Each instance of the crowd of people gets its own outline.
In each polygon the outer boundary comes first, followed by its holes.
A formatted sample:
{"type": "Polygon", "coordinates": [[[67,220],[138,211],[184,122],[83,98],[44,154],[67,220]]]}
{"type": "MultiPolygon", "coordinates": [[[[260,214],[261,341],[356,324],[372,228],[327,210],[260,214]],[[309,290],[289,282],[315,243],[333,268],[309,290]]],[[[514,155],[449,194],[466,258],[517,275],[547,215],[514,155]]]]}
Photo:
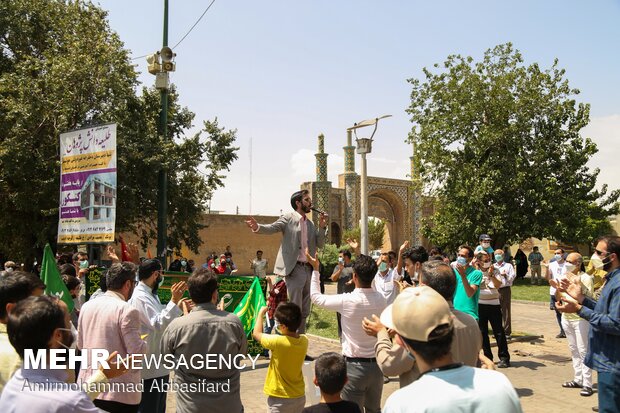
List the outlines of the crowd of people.
{"type": "MultiPolygon", "coordinates": [[[[477,247],[461,245],[452,261],[439,250],[401,244],[398,253],[386,251],[376,259],[360,253],[356,240],[349,240],[350,249],[342,249],[330,279],[337,283],[337,294],[326,294],[321,287],[317,250],[325,241],[327,216],[321,212],[317,227],[305,216],[313,207],[308,191],[298,191],[291,198],[292,211],[272,224],[259,224],[251,217],[246,222],[254,234],[284,234],[274,266],[275,278],[268,284],[266,306],[257,310],[251,335],[264,348],[269,360],[264,386],[265,408],[272,412],[404,412],[451,411],[456,402],[463,412],[486,411],[521,412],[518,395],[506,376],[495,370],[510,367],[511,288],[520,268],[504,249],[491,248],[492,238],[482,233],[477,247]],[[309,340],[305,333],[311,304],[337,313],[342,354],[328,353],[316,358],[314,384],[320,388],[321,403],[307,408],[303,367],[308,358],[309,340]],[[384,383],[397,375],[401,387],[381,405],[384,383]],[[497,344],[498,363],[494,363],[489,334],[489,323],[497,344]]],[[[243,412],[241,370],[236,361],[211,369],[177,361],[172,367],[146,363],[151,356],[190,361],[201,355],[215,355],[234,359],[247,357],[249,339],[238,315],[224,311],[218,289],[218,275],[232,274],[236,268],[229,248],[219,256],[214,253],[197,269],[189,260],[179,259],[182,270],[194,269],[188,279],[170,286],[170,301],[163,305],[157,293],[162,284],[164,267],[157,259],[140,259],[133,249],[129,261],[120,261],[112,246],[107,251],[112,261],[99,292],[85,301],[84,277],[91,267],[85,252],[58,256],[58,267],[72,299],[72,311],[63,299],[43,295],[46,287],[41,279],[10,262],[0,277],[0,412],[23,412],[23,405],[36,412],[165,412],[169,385],[185,390],[175,391],[176,412],[243,412]],[[25,363],[29,350],[51,354],[75,351],[81,364],[52,369],[49,363],[25,363]],[[111,354],[106,365],[92,365],[83,355],[94,349],[106,349],[111,354]],[[126,366],[138,359],[140,368],[126,366]]],[[[557,250],[546,274],[552,289],[550,303],[568,340],[575,376],[561,385],[566,388],[579,388],[583,397],[593,394],[592,369],[598,372],[599,411],[615,412],[620,404],[620,341],[620,237],[608,236],[597,239],[587,272],[581,254],[557,250]]],[[[538,282],[543,259],[538,251],[514,258],[529,261],[533,282],[538,282]]],[[[256,276],[265,277],[269,266],[260,249],[249,263],[256,276]]]]}

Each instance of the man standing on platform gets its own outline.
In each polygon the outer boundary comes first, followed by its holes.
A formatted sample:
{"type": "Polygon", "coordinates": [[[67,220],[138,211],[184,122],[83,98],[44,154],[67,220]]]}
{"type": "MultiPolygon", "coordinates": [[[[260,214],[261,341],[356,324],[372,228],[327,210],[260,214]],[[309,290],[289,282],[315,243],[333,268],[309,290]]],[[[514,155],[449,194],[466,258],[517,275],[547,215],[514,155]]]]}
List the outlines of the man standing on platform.
{"type": "Polygon", "coordinates": [[[318,230],[312,221],[308,220],[306,214],[312,210],[312,201],[308,190],[302,190],[294,193],[291,197],[291,205],[294,211],[284,214],[275,222],[268,225],[258,224],[252,216],[244,222],[249,226],[253,233],[268,234],[279,232],[283,234],[282,242],[278,252],[274,268],[274,274],[285,277],[289,300],[302,308],[302,322],[298,332],[305,333],[306,329],[306,320],[310,313],[310,283],[312,271],[312,267],[307,261],[305,253],[307,247],[311,256],[315,256],[317,247],[322,247],[325,241],[327,218],[327,214],[320,214],[319,226],[318,230]]]}

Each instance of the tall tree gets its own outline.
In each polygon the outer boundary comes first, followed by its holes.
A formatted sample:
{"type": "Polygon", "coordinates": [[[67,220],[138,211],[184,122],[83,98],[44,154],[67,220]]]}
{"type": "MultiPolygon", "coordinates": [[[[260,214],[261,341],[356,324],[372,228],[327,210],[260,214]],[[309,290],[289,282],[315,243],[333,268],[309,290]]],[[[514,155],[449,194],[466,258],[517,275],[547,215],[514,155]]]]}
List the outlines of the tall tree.
{"type": "Polygon", "coordinates": [[[136,92],[137,76],[120,39],[109,27],[106,12],[89,2],[53,0],[8,0],[0,2],[0,194],[0,256],[30,261],[41,253],[46,242],[55,242],[58,218],[59,172],[59,133],[96,123],[114,122],[118,124],[118,182],[117,231],[132,230],[144,236],[151,236],[150,228],[155,219],[153,206],[156,199],[156,170],[163,165],[170,170],[169,215],[170,245],[177,247],[182,241],[194,249],[200,244],[197,233],[202,207],[215,185],[221,182],[220,174],[236,158],[235,131],[226,131],[214,121],[204,123],[203,132],[184,140],[184,133],[191,127],[194,114],[178,105],[176,95],[173,90],[169,112],[169,130],[173,139],[163,143],[158,139],[155,127],[159,109],[158,98],[154,90],[145,90],[139,97],[136,92]],[[218,157],[204,168],[201,162],[218,157]]]}
{"type": "Polygon", "coordinates": [[[436,63],[433,70],[424,69],[425,80],[411,79],[411,104],[407,111],[411,116],[413,127],[409,137],[415,148],[417,168],[425,194],[436,196],[435,214],[425,222],[425,233],[435,244],[453,247],[462,242],[476,242],[479,233],[490,233],[498,246],[532,237],[547,237],[569,242],[585,242],[610,229],[607,217],[618,212],[617,202],[620,191],[607,192],[607,186],[596,189],[597,170],[591,170],[585,165],[598,148],[593,141],[580,135],[580,130],[589,123],[589,105],[575,102],[579,90],[570,87],[564,70],[559,68],[557,58],[549,69],[542,70],[538,64],[524,65],[521,53],[509,43],[488,50],[481,62],[474,62],[474,58],[451,54],[442,65],[436,63]]]}

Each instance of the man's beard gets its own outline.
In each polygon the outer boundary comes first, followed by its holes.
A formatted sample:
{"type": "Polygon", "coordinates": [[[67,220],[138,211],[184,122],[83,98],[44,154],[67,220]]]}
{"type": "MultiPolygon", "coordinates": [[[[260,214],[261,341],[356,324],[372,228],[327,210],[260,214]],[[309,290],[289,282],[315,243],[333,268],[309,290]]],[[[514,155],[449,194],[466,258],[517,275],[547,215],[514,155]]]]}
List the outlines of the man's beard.
{"type": "Polygon", "coordinates": [[[310,206],[302,205],[302,211],[305,213],[309,213],[311,212],[311,208],[310,206]]]}
{"type": "Polygon", "coordinates": [[[164,277],[158,276],[152,288],[152,293],[155,294],[157,293],[160,284],[164,277]]]}

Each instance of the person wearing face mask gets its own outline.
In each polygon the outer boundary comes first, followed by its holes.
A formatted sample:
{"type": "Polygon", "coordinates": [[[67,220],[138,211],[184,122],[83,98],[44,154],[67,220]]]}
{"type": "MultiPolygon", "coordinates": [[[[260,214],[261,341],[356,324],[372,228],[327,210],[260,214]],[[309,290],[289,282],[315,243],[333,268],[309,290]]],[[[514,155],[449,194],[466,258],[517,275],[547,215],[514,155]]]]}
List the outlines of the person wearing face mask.
{"type": "MultiPolygon", "coordinates": [[[[141,313],[148,322],[142,325],[140,332],[145,338],[149,354],[157,355],[161,354],[160,342],[164,331],[171,321],[185,313],[189,312],[187,305],[187,300],[182,298],[187,288],[186,282],[181,281],[174,284],[170,287],[171,298],[167,305],[162,304],[157,293],[158,289],[163,282],[163,267],[157,259],[147,259],[140,264],[138,272],[139,282],[128,302],[141,313]]],[[[169,380],[169,371],[164,368],[144,367],[141,371],[144,387],[138,412],[164,413],[166,406],[166,392],[161,391],[169,380]]]]}
{"type": "Polygon", "coordinates": [[[486,234],[482,234],[479,238],[479,244],[474,251],[476,254],[481,251],[485,251],[490,255],[488,256],[493,257],[494,250],[493,249],[491,245],[492,238],[488,235],[486,234]]]}
{"type": "Polygon", "coordinates": [[[516,274],[513,265],[505,261],[505,254],[501,249],[497,249],[494,253],[495,262],[494,267],[498,271],[502,281],[500,286],[498,286],[498,291],[500,295],[500,301],[502,318],[502,322],[505,334],[508,339],[511,335],[511,290],[516,274]]]}
{"type": "Polygon", "coordinates": [[[560,287],[562,291],[567,293],[572,299],[563,299],[557,305],[558,310],[564,313],[574,313],[588,321],[591,327],[589,334],[588,347],[584,364],[598,372],[598,411],[608,413],[617,412],[620,405],[620,236],[607,236],[600,239],[595,248],[595,252],[592,257],[593,265],[608,272],[598,300],[588,297],[583,292],[580,284],[567,278],[560,281],[560,287]]]}
{"type": "Polygon", "coordinates": [[[479,286],[482,280],[482,272],[471,265],[470,265],[474,257],[474,252],[472,248],[466,245],[463,245],[458,248],[457,259],[452,265],[456,276],[457,284],[454,299],[454,306],[456,309],[466,313],[478,320],[479,286]]]}
{"type": "MultiPolygon", "coordinates": [[[[499,368],[505,368],[510,367],[510,358],[504,326],[502,322],[501,287],[506,281],[506,272],[503,261],[503,251],[500,249],[495,251],[495,258],[500,261],[493,265],[489,256],[486,252],[481,251],[477,257],[476,264],[477,268],[484,274],[480,285],[479,308],[479,327],[482,334],[482,346],[485,356],[493,361],[493,354],[491,350],[488,328],[490,322],[497,344],[498,356],[500,360],[497,366],[499,368]]],[[[511,265],[507,265],[512,269],[511,265]]]]}
{"type": "Polygon", "coordinates": [[[565,338],[566,336],[561,321],[561,313],[556,308],[556,299],[555,297],[558,279],[559,280],[563,278],[566,270],[565,266],[564,251],[561,247],[554,251],[553,261],[549,264],[546,275],[546,279],[548,280],[550,287],[550,310],[555,311],[557,322],[560,328],[560,332],[555,338],[565,338]]]}
{"type": "MultiPolygon", "coordinates": [[[[351,251],[344,249],[339,252],[338,264],[334,268],[333,274],[331,276],[331,280],[337,282],[337,294],[350,293],[355,289],[352,277],[353,277],[353,264],[351,260],[351,251]]],[[[341,317],[340,313],[337,313],[338,335],[340,338],[342,334],[341,317]]]]}
{"type": "MultiPolygon", "coordinates": [[[[419,276],[420,285],[430,287],[441,295],[447,302],[454,317],[454,337],[451,347],[451,352],[456,362],[460,362],[473,367],[477,367],[482,342],[482,338],[478,324],[470,315],[454,309],[452,301],[456,286],[456,281],[452,268],[442,261],[433,260],[420,265],[419,276]]],[[[377,361],[383,373],[389,376],[399,376],[401,389],[419,378],[420,370],[414,359],[410,357],[408,353],[396,340],[392,340],[391,333],[385,328],[378,316],[373,314],[372,319],[365,318],[362,323],[363,330],[369,335],[378,337],[375,349],[377,361]]]]}
{"type": "Polygon", "coordinates": [[[10,273],[14,271],[19,268],[18,267],[17,264],[13,261],[6,261],[4,264],[4,269],[6,273],[10,273]]]}
{"type": "Polygon", "coordinates": [[[378,270],[372,282],[372,288],[379,293],[385,298],[388,305],[394,301],[399,290],[395,286],[395,281],[399,280],[395,276],[397,272],[390,268],[389,262],[390,262],[388,253],[382,253],[378,265],[378,270]]]}
{"type": "Polygon", "coordinates": [[[429,260],[429,255],[424,247],[420,245],[403,249],[400,254],[401,259],[404,265],[407,274],[402,276],[403,281],[411,285],[418,285],[420,269],[423,264],[429,260]]]}
{"type": "Polygon", "coordinates": [[[228,245],[227,250],[224,254],[227,268],[227,272],[226,275],[229,275],[237,270],[237,266],[234,263],[232,258],[232,254],[229,250],[230,246],[229,247],[228,245]]]}
{"type": "MultiPolygon", "coordinates": [[[[81,310],[78,325],[77,348],[81,350],[102,348],[117,350],[122,357],[133,355],[139,356],[145,354],[148,344],[141,338],[140,331],[141,327],[149,323],[139,311],[127,302],[133,294],[136,284],[136,265],[129,262],[111,264],[106,275],[107,292],[95,300],[91,300],[85,303],[81,310]]],[[[141,398],[141,394],[138,385],[141,381],[140,370],[132,370],[122,377],[113,380],[114,383],[123,383],[126,390],[133,387],[134,391],[127,390],[122,392],[112,391],[103,393],[94,400],[95,405],[101,409],[107,411],[137,412],[141,398]]],[[[80,370],[79,379],[83,381],[93,373],[90,367],[80,370]]]]}
{"type": "Polygon", "coordinates": [[[220,254],[219,261],[216,261],[216,263],[212,263],[212,269],[215,274],[220,275],[230,275],[230,269],[227,265],[226,262],[226,258],[224,254],[220,254]]]}
{"type": "MultiPolygon", "coordinates": [[[[588,345],[587,341],[589,330],[589,323],[585,320],[576,314],[568,313],[562,313],[562,325],[567,337],[568,344],[571,355],[574,372],[574,377],[572,381],[565,382],[561,387],[570,388],[581,388],[581,396],[590,396],[593,394],[592,385],[592,373],[590,368],[584,365],[584,361],[587,351],[588,345]]],[[[582,257],[579,253],[574,252],[567,255],[565,266],[565,277],[572,282],[580,284],[583,294],[588,297],[593,297],[593,277],[581,271],[582,257]]],[[[563,298],[567,298],[560,285],[556,294],[556,298],[558,302],[563,298]]]]}
{"type": "Polygon", "coordinates": [[[538,246],[534,246],[532,252],[528,256],[528,260],[530,264],[530,277],[532,285],[541,285],[541,265],[544,261],[544,258],[540,252],[538,246]]]}
{"type": "MultiPolygon", "coordinates": [[[[39,413],[90,413],[100,412],[90,399],[99,393],[88,394],[67,384],[67,370],[46,368],[46,366],[39,366],[35,368],[19,368],[7,384],[0,397],[0,408],[3,413],[14,413],[27,410],[39,413]],[[38,389],[34,383],[47,386],[38,389]]],[[[19,355],[23,360],[25,349],[40,350],[59,350],[70,348],[73,341],[66,304],[54,297],[44,296],[31,296],[20,301],[14,306],[8,318],[7,328],[10,341],[19,355]],[[23,334],[23,331],[37,332],[32,334],[23,334]]],[[[110,362],[117,356],[115,351],[108,360],[111,368],[107,370],[99,369],[86,381],[86,385],[95,387],[125,373],[127,371],[110,362]]]]}
{"type": "MultiPolygon", "coordinates": [[[[598,266],[601,268],[596,268],[592,260],[589,260],[585,270],[587,274],[592,275],[593,279],[593,289],[594,293],[593,298],[598,299],[600,292],[604,282],[605,276],[608,273],[602,269],[602,266],[598,266]]],[[[592,244],[592,250],[596,249],[596,246],[603,237],[597,237],[592,244]]]]}

